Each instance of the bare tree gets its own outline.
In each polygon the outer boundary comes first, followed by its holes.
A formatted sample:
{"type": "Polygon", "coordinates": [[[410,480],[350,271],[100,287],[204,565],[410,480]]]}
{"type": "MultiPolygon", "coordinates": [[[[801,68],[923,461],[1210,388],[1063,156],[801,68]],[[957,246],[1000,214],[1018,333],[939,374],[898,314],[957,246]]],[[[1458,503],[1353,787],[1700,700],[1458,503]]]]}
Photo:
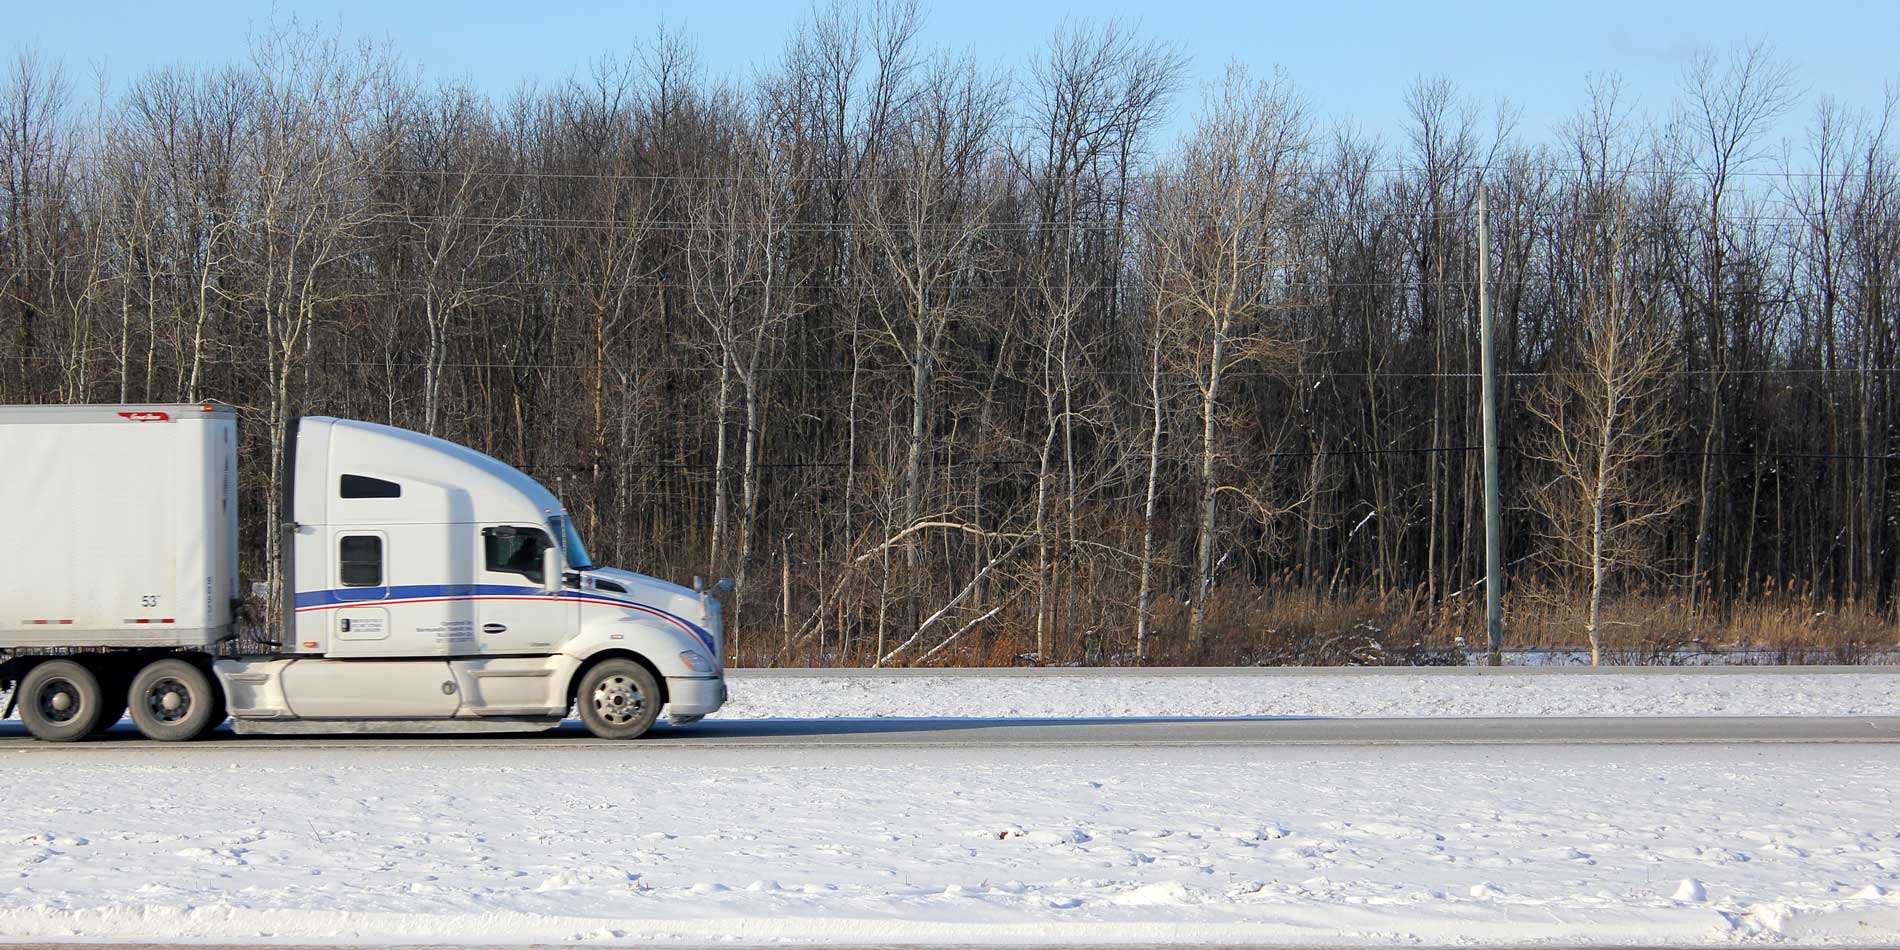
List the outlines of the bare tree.
{"type": "Polygon", "coordinates": [[[1725,211],[1736,188],[1736,181],[1760,155],[1761,140],[1774,122],[1790,108],[1795,94],[1793,70],[1772,56],[1765,45],[1759,44],[1732,52],[1725,62],[1705,52],[1692,59],[1682,83],[1689,103],[1679,120],[1694,143],[1693,163],[1705,186],[1701,241],[1701,311],[1708,381],[1696,505],[1697,509],[1688,594],[1692,615],[1706,576],[1711,518],[1721,490],[1716,474],[1719,452],[1725,443],[1724,372],[1730,368],[1731,328],[1736,317],[1732,296],[1734,277],[1728,273],[1730,236],[1725,211]]]}
{"type": "MultiPolygon", "coordinates": [[[[910,110],[894,135],[889,180],[867,190],[857,219],[878,273],[890,282],[877,311],[881,341],[896,353],[908,370],[909,425],[904,449],[902,526],[916,525],[922,518],[925,493],[923,464],[931,416],[931,387],[949,324],[969,305],[971,284],[989,270],[985,225],[996,191],[988,164],[1001,98],[1000,84],[972,62],[943,60],[933,65],[913,94],[910,110]]],[[[914,543],[904,546],[910,581],[920,579],[919,551],[914,543]]]]}
{"type": "Polygon", "coordinates": [[[362,289],[324,278],[347,258],[377,213],[358,183],[369,154],[364,126],[372,80],[381,66],[370,49],[347,52],[337,40],[291,25],[259,39],[254,53],[256,80],[241,159],[254,182],[254,204],[240,239],[244,248],[245,303],[261,314],[266,347],[269,474],[264,551],[274,614],[282,584],[279,574],[279,501],[284,443],[299,401],[293,387],[308,355],[313,331],[330,310],[362,289]]]}
{"type": "Polygon", "coordinates": [[[722,546],[728,529],[727,416],[730,410],[730,381],[738,381],[743,418],[737,551],[733,559],[738,599],[732,614],[732,627],[742,629],[760,494],[760,455],[763,432],[763,371],[767,357],[799,309],[789,287],[797,278],[788,272],[787,231],[801,211],[795,202],[793,158],[782,101],[767,93],[735,126],[748,133],[736,141],[724,173],[707,178],[693,202],[686,262],[694,289],[693,308],[707,328],[719,367],[719,395],[715,402],[714,507],[708,561],[713,570],[724,569],[722,546]]]}
{"type": "Polygon", "coordinates": [[[1156,180],[1148,235],[1173,363],[1192,379],[1199,396],[1198,500],[1190,640],[1198,645],[1204,633],[1209,595],[1214,584],[1217,502],[1224,486],[1219,426],[1224,380],[1235,367],[1270,353],[1276,344],[1267,324],[1291,265],[1290,227],[1307,139],[1303,104],[1283,74],[1260,82],[1235,65],[1208,98],[1200,124],[1184,148],[1178,168],[1156,180]]]}
{"type": "Polygon", "coordinates": [[[1632,289],[1630,249],[1626,238],[1624,185],[1614,170],[1595,164],[1583,195],[1589,206],[1578,240],[1583,293],[1580,320],[1568,352],[1546,377],[1529,409],[1544,428],[1531,442],[1530,455],[1547,466],[1547,476],[1532,486],[1530,497],[1539,519],[1545,563],[1566,580],[1580,573],[1584,580],[1587,606],[1586,636],[1593,666],[1602,662],[1603,599],[1622,571],[1654,569],[1649,560],[1664,522],[1687,499],[1670,484],[1660,462],[1677,414],[1670,400],[1668,369],[1675,355],[1670,335],[1655,314],[1653,305],[1632,289]]]}
{"type": "Polygon", "coordinates": [[[447,87],[419,108],[414,130],[396,129],[384,149],[398,164],[391,175],[408,183],[415,192],[401,196],[401,207],[413,210],[402,223],[408,229],[416,275],[402,292],[419,307],[426,333],[423,367],[421,428],[432,434],[440,431],[445,365],[457,322],[494,296],[500,285],[514,276],[500,265],[508,229],[521,218],[499,180],[490,174],[500,169],[485,105],[464,88],[447,87]]]}

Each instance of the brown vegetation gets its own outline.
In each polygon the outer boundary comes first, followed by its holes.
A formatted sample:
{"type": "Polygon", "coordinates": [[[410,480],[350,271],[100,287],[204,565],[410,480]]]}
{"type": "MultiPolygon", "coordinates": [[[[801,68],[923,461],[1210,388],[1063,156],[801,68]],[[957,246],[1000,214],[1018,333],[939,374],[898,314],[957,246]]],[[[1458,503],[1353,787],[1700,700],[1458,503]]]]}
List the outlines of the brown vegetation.
{"type": "MultiPolygon", "coordinates": [[[[1221,594],[1210,607],[1209,634],[1198,648],[1184,637],[1150,642],[1147,665],[1468,665],[1483,657],[1484,611],[1480,588],[1435,607],[1419,591],[1365,590],[1329,597],[1313,588],[1287,584],[1221,594]]],[[[1888,611],[1857,604],[1826,604],[1797,589],[1764,590],[1722,616],[1690,611],[1684,598],[1656,593],[1632,593],[1601,604],[1599,652],[1604,663],[1648,665],[1735,664],[1852,664],[1900,662],[1900,642],[1888,611]]],[[[1591,661],[1590,644],[1579,635],[1590,619],[1588,600],[1523,589],[1506,598],[1507,662],[1582,664],[1591,661]]],[[[982,635],[954,644],[922,666],[1012,666],[1034,662],[1033,632],[1019,625],[989,625],[982,635]]],[[[1135,643],[1131,629],[1088,630],[1064,641],[1065,651],[1047,658],[1050,663],[1078,665],[1135,665],[1135,643]]],[[[1188,609],[1179,606],[1167,620],[1184,625],[1188,609]]],[[[826,656],[825,663],[852,663],[853,657],[826,656]]]]}

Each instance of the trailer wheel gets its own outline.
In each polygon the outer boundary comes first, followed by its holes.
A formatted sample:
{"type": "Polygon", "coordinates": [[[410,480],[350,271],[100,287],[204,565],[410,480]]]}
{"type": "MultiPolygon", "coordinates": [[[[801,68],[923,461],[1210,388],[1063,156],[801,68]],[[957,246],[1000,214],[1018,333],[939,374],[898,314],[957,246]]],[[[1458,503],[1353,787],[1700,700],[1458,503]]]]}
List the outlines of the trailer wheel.
{"type": "Polygon", "coordinates": [[[105,694],[96,675],[86,667],[72,660],[56,659],[33,666],[19,682],[19,711],[23,722],[34,737],[47,741],[77,741],[93,733],[106,709],[105,694]]]}
{"type": "Polygon", "coordinates": [[[217,688],[201,668],[186,661],[174,658],[158,660],[146,666],[133,678],[128,694],[131,717],[143,735],[155,741],[186,741],[196,738],[213,725],[217,704],[214,694],[217,688]]]}
{"type": "Polygon", "coordinates": [[[102,709],[98,720],[92,731],[92,735],[101,735],[106,733],[122,719],[126,716],[128,709],[125,689],[121,687],[124,679],[114,678],[118,681],[102,685],[102,709]]]}
{"type": "Polygon", "coordinates": [[[629,659],[609,658],[588,669],[578,684],[576,702],[580,718],[592,734],[602,739],[633,739],[645,734],[658,718],[661,704],[659,687],[652,674],[640,664],[629,659]]]}
{"type": "Polygon", "coordinates": [[[131,676],[136,667],[121,663],[106,662],[90,667],[101,684],[103,698],[100,717],[92,731],[93,736],[105,735],[127,715],[127,690],[131,676]]]}

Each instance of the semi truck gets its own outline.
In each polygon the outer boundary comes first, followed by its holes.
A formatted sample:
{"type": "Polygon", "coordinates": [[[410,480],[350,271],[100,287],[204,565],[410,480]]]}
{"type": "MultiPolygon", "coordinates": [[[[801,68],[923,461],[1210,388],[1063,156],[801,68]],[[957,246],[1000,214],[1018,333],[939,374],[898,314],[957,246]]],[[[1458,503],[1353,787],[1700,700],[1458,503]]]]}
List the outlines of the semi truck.
{"type": "Polygon", "coordinates": [[[189,741],[229,718],[234,733],[523,731],[552,728],[573,713],[596,737],[626,739],[644,735],[662,713],[683,724],[717,711],[727,697],[719,584],[686,586],[593,564],[575,524],[556,496],[528,475],[484,453],[428,435],[381,424],[318,416],[291,419],[282,449],[277,557],[279,615],[259,647],[239,648],[240,591],[237,418],[231,406],[204,404],[0,406],[0,517],[15,532],[0,548],[0,683],[31,736],[67,742],[99,734],[128,715],[151,740],[189,741]]]}

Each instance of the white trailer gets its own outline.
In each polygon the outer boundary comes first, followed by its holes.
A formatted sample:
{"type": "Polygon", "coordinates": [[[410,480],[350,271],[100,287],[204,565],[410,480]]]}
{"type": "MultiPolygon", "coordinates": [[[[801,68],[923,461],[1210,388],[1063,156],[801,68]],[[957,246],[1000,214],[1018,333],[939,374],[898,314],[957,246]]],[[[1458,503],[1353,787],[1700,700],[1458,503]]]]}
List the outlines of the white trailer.
{"type": "Polygon", "coordinates": [[[726,695],[720,604],[712,592],[594,565],[559,500],[533,479],[489,456],[443,440],[387,426],[323,417],[294,419],[286,443],[280,641],[267,655],[239,655],[233,648],[239,584],[235,413],[218,403],[182,405],[0,407],[0,511],[28,542],[0,549],[0,677],[29,731],[41,739],[72,740],[99,733],[128,711],[142,733],[157,740],[190,739],[229,716],[238,733],[338,731],[511,731],[552,727],[574,710],[593,733],[627,739],[646,733],[663,709],[676,721],[692,721],[718,709],[726,695]]]}

